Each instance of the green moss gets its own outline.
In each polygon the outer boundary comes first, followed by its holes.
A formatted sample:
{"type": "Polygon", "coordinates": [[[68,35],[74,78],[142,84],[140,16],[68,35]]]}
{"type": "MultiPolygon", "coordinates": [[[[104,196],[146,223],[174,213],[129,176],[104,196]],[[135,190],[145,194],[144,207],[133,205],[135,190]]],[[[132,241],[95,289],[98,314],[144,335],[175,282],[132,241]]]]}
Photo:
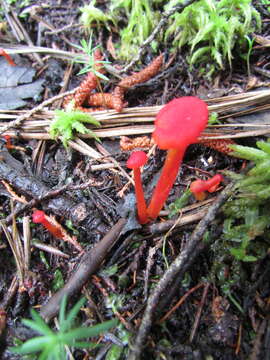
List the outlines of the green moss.
{"type": "MultiPolygon", "coordinates": [[[[175,51],[187,45],[188,53],[188,61],[191,66],[201,67],[203,74],[210,74],[219,69],[223,69],[227,63],[232,66],[233,53],[236,48],[244,55],[251,52],[248,35],[261,30],[261,16],[253,6],[251,0],[199,0],[186,7],[182,12],[175,12],[169,19],[167,27],[161,29],[156,39],[151,44],[153,53],[167,45],[170,51],[175,51]]],[[[167,2],[156,0],[143,0],[139,1],[133,0],[110,0],[107,12],[94,11],[93,4],[89,15],[89,7],[81,8],[83,23],[90,28],[94,21],[99,25],[103,24],[107,29],[109,21],[118,26],[120,39],[116,45],[118,57],[123,60],[130,61],[137,54],[140,47],[149,36],[158,23],[162,14],[181,4],[184,0],[171,0],[167,2]]]]}
{"type": "MultiPolygon", "coordinates": [[[[233,156],[253,161],[254,165],[245,175],[241,174],[235,186],[236,196],[225,204],[224,211],[226,218],[223,229],[223,237],[231,254],[238,260],[245,261],[256,261],[260,256],[264,256],[268,246],[267,241],[259,241],[260,238],[264,238],[268,231],[269,225],[270,208],[268,204],[270,197],[270,143],[259,141],[257,145],[259,149],[237,145],[230,146],[234,149],[233,156]],[[259,246],[255,246],[259,242],[259,246]]],[[[226,174],[230,176],[231,172],[226,174]]]]}
{"type": "Polygon", "coordinates": [[[85,127],[83,123],[87,123],[92,124],[96,126],[100,126],[100,124],[94,117],[89,114],[79,111],[69,111],[55,110],[55,117],[53,121],[50,126],[49,132],[51,137],[55,139],[59,137],[66,148],[67,148],[69,140],[73,139],[75,131],[79,133],[86,134],[91,134],[94,139],[99,140],[97,136],[89,129],[85,127]]]}

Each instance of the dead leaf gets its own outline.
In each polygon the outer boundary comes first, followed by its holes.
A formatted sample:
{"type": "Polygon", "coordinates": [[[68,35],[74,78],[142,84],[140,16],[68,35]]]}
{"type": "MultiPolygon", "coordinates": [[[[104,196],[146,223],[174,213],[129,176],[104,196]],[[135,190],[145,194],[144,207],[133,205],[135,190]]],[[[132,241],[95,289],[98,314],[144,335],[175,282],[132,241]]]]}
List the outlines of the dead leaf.
{"type": "Polygon", "coordinates": [[[45,81],[41,79],[33,81],[35,74],[35,70],[29,67],[21,66],[10,66],[4,58],[0,58],[0,110],[9,110],[16,109],[25,105],[26,101],[23,100],[33,98],[39,95],[43,89],[42,85],[45,81]]]}

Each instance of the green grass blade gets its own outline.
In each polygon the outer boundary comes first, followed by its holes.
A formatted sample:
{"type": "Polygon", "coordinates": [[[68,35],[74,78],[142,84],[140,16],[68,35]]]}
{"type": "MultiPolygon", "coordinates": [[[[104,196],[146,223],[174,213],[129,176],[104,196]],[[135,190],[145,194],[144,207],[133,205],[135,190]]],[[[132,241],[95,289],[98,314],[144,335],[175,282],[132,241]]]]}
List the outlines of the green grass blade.
{"type": "Polygon", "coordinates": [[[36,352],[41,351],[43,350],[45,346],[51,343],[51,338],[49,337],[43,336],[39,336],[41,337],[37,337],[27,340],[25,343],[18,347],[14,347],[10,348],[10,351],[21,355],[28,354],[36,352]]]}
{"type": "Polygon", "coordinates": [[[108,321],[86,328],[82,327],[71,330],[66,334],[64,334],[64,341],[68,344],[72,344],[71,342],[77,339],[81,339],[84,338],[97,336],[102,333],[109,330],[117,325],[118,321],[117,319],[113,319],[113,320],[108,321]]]}
{"type": "Polygon", "coordinates": [[[66,311],[67,301],[67,297],[65,294],[61,302],[59,312],[59,326],[61,330],[62,331],[66,331],[65,326],[66,311]]]}
{"type": "Polygon", "coordinates": [[[33,320],[27,319],[23,319],[22,322],[24,324],[35,331],[39,332],[41,334],[45,335],[50,336],[54,334],[52,330],[50,328],[41,317],[38,313],[33,310],[31,310],[31,313],[33,320]]]}

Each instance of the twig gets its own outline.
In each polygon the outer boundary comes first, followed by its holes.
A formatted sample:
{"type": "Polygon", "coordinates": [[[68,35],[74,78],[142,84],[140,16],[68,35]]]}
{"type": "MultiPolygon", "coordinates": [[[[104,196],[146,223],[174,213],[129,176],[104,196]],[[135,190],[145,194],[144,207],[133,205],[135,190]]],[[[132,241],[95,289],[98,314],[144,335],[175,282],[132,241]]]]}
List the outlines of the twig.
{"type": "Polygon", "coordinates": [[[210,283],[206,283],[205,285],[204,283],[204,289],[201,301],[199,305],[199,306],[198,310],[196,314],[195,321],[192,328],[189,340],[190,340],[190,343],[192,343],[194,339],[195,335],[199,325],[199,323],[201,316],[203,307],[205,303],[208,292],[210,285],[210,283]]]}
{"type": "MultiPolygon", "coordinates": [[[[148,233],[152,234],[153,235],[157,235],[157,234],[169,231],[171,227],[175,225],[175,220],[166,220],[168,221],[159,222],[148,225],[144,227],[144,230],[148,233]]],[[[207,213],[207,206],[206,204],[206,209],[204,208],[198,212],[194,214],[189,214],[185,216],[182,216],[176,226],[177,228],[183,226],[187,224],[193,223],[204,218],[204,217],[207,213]]]]}
{"type": "Polygon", "coordinates": [[[193,3],[196,0],[185,0],[185,1],[178,5],[177,5],[164,14],[163,16],[156,27],[153,31],[151,35],[144,41],[139,50],[137,54],[131,62],[121,71],[122,73],[126,72],[131,69],[134,65],[141,57],[144,50],[155,38],[158,33],[159,33],[163,26],[165,26],[170,16],[174,14],[177,11],[181,12],[183,9],[193,3]]]}
{"type": "Polygon", "coordinates": [[[52,297],[47,304],[42,307],[40,312],[41,316],[47,320],[49,320],[53,317],[58,313],[60,304],[62,299],[65,294],[68,298],[81,289],[84,284],[90,277],[99,267],[102,262],[106,256],[109,250],[115,242],[120,234],[123,228],[126,223],[126,219],[120,219],[111,229],[107,235],[105,235],[103,239],[84,255],[78,268],[70,278],[64,287],[56,293],[52,297]]]}
{"type": "Polygon", "coordinates": [[[195,229],[189,241],[184,249],[177,257],[164,274],[150,296],[136,337],[134,344],[131,348],[130,354],[127,360],[136,360],[140,359],[140,356],[146,341],[147,336],[151,328],[157,306],[161,295],[167,288],[170,283],[172,283],[176,276],[181,278],[188,267],[187,262],[189,267],[198,254],[196,252],[196,247],[198,247],[202,241],[203,236],[209,224],[213,221],[216,216],[217,212],[227,199],[232,195],[234,188],[234,183],[230,183],[218,197],[216,201],[209,209],[205,217],[200,222],[195,229]]]}
{"type": "Polygon", "coordinates": [[[172,313],[178,309],[192,293],[198,289],[206,285],[204,283],[200,283],[185,293],[177,302],[158,322],[158,324],[160,324],[166,320],[166,319],[170,317],[172,313]]]}
{"type": "Polygon", "coordinates": [[[253,341],[253,347],[250,355],[249,360],[258,360],[263,358],[267,359],[266,355],[265,353],[265,357],[261,357],[262,355],[262,350],[263,336],[267,327],[267,323],[269,323],[269,320],[266,318],[262,320],[259,326],[256,336],[253,341]]]}

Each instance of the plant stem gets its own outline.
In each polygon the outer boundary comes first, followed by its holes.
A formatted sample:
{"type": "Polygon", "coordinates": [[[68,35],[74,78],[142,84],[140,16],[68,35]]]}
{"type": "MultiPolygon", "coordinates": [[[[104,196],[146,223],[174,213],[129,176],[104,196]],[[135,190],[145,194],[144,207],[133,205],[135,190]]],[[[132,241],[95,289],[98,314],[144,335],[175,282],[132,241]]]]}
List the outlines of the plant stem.
{"type": "Polygon", "coordinates": [[[135,191],[137,203],[138,219],[140,224],[144,224],[148,222],[148,217],[146,203],[144,195],[142,183],[141,178],[141,173],[140,168],[138,168],[133,170],[134,174],[134,177],[135,191]]]}

